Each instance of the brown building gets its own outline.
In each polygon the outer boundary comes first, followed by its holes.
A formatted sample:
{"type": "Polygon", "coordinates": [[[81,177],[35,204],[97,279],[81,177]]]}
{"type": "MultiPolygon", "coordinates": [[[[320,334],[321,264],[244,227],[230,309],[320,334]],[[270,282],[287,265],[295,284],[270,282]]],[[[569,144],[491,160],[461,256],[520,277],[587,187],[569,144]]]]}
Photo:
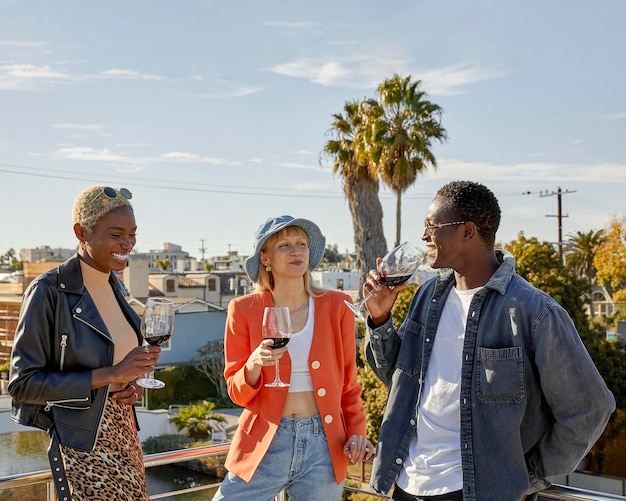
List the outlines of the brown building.
{"type": "Polygon", "coordinates": [[[61,262],[23,262],[23,273],[21,281],[15,283],[4,282],[0,282],[0,365],[5,364],[9,360],[23,295],[25,288],[39,275],[59,265],[61,262]]]}

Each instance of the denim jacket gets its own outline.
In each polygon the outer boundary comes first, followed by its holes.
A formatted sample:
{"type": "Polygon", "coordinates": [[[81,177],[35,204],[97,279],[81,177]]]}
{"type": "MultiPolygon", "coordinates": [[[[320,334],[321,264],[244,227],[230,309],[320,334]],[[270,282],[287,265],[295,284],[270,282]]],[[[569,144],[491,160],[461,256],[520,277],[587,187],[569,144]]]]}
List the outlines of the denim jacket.
{"type": "MultiPolygon", "coordinates": [[[[550,477],[572,472],[603,431],[615,406],[615,400],[596,368],[567,313],[554,299],[531,285],[515,273],[515,259],[497,252],[501,265],[484,287],[475,294],[469,308],[462,356],[460,408],[460,443],[463,479],[463,496],[466,501],[515,501],[550,486],[550,477]]],[[[391,318],[381,326],[373,328],[368,324],[365,349],[367,359],[374,372],[390,389],[382,424],[370,484],[378,493],[387,493],[395,482],[416,431],[416,418],[422,385],[427,369],[439,320],[448,294],[455,282],[453,273],[449,271],[440,277],[429,280],[419,288],[413,299],[406,319],[398,331],[394,329],[391,318]]]]}

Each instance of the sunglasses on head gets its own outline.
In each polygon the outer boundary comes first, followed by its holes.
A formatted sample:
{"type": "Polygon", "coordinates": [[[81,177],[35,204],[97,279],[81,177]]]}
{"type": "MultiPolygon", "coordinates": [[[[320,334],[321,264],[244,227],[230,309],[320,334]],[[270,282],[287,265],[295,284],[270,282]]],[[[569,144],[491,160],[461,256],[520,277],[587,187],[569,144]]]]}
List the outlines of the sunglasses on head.
{"type": "MultiPolygon", "coordinates": [[[[114,188],[106,186],[108,187],[103,187],[99,193],[93,197],[90,203],[93,203],[97,198],[103,194],[109,198],[113,199],[117,197],[118,193],[114,188]]],[[[119,193],[122,197],[128,200],[132,199],[132,194],[129,189],[124,188],[120,188],[119,193]]]]}

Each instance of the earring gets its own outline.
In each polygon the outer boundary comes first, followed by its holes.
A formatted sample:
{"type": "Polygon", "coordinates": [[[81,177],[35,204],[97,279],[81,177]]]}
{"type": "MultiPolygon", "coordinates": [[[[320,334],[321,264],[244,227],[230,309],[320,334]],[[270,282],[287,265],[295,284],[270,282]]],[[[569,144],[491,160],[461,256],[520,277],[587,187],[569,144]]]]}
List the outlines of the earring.
{"type": "Polygon", "coordinates": [[[265,265],[265,269],[267,272],[271,272],[271,267],[272,266],[268,265],[266,267],[265,265]]]}
{"type": "Polygon", "coordinates": [[[86,249],[86,242],[84,241],[80,241],[80,247],[84,252],[86,249]]]}

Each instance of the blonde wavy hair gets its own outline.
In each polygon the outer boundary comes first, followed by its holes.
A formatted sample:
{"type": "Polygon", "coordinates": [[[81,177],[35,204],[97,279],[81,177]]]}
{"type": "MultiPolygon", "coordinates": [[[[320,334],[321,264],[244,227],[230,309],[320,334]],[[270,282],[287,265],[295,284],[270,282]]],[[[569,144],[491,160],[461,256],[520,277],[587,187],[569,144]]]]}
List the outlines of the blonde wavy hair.
{"type": "MultiPolygon", "coordinates": [[[[91,233],[97,223],[104,215],[117,208],[127,206],[133,209],[129,199],[121,193],[120,189],[111,188],[104,185],[94,185],[83,190],[76,198],[73,205],[72,214],[72,224],[78,223],[86,230],[91,233]],[[111,197],[104,192],[111,190],[115,191],[115,196],[111,197]]],[[[129,193],[128,190],[124,190],[129,193]]]]}

